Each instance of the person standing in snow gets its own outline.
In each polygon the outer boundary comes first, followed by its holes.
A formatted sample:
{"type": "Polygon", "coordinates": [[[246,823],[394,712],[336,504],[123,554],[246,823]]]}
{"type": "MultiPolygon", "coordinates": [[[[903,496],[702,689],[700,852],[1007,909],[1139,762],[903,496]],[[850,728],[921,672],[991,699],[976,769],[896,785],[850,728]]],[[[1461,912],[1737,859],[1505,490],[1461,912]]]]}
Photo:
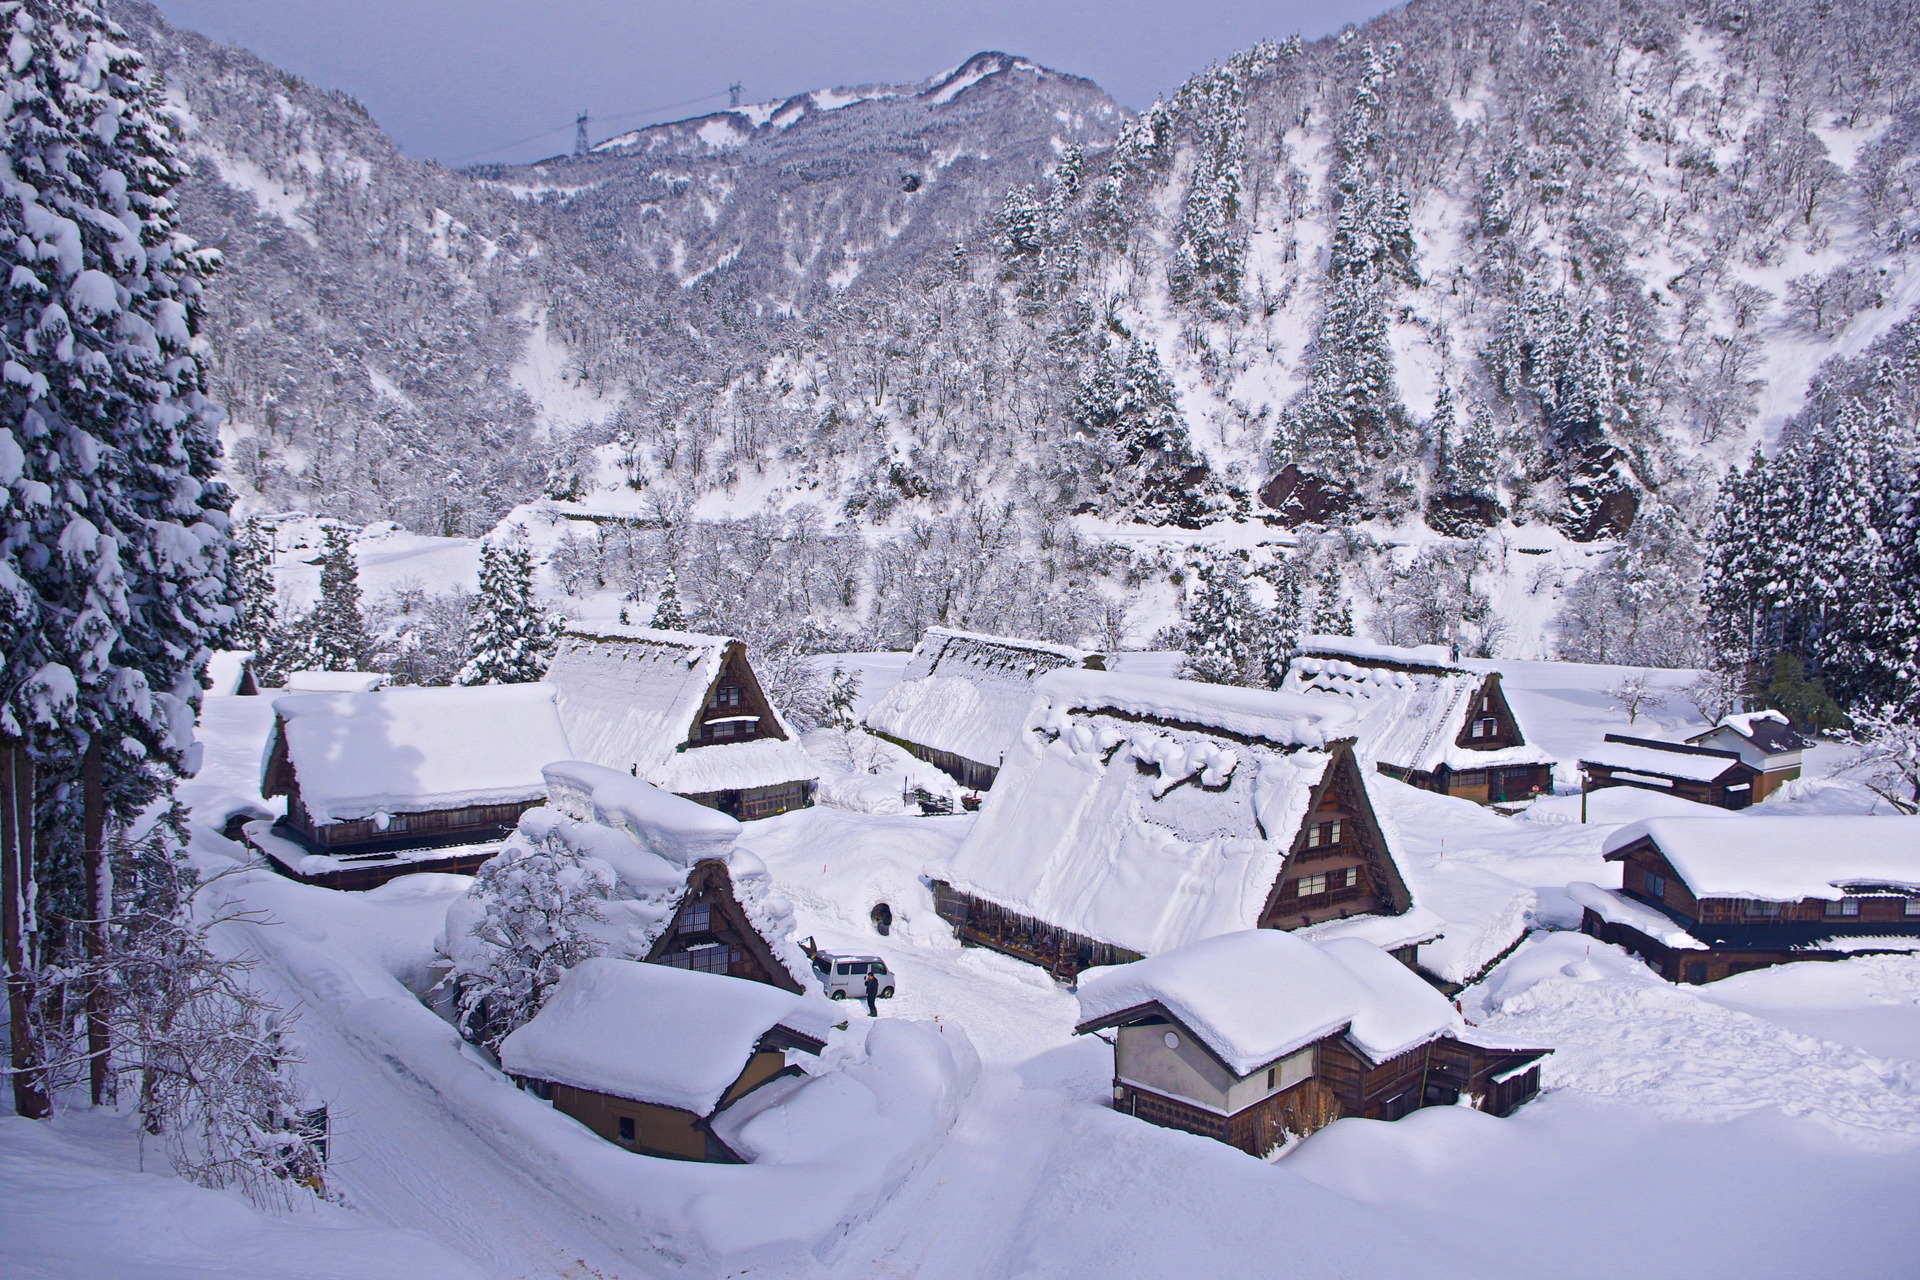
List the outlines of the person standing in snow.
{"type": "Polygon", "coordinates": [[[877,1000],[879,985],[877,977],[873,972],[869,971],[866,976],[864,985],[865,999],[868,1005],[870,1017],[877,1017],[877,1000]]]}

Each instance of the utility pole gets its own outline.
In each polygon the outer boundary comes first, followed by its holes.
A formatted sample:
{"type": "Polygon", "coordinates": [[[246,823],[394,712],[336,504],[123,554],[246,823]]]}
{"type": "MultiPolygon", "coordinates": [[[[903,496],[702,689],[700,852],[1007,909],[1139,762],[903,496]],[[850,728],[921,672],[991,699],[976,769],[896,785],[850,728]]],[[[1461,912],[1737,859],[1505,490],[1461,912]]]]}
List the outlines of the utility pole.
{"type": "Polygon", "coordinates": [[[743,86],[741,82],[735,82],[729,85],[729,109],[737,109],[741,104],[743,86]]]}
{"type": "Polygon", "coordinates": [[[590,117],[587,111],[583,109],[576,118],[576,133],[574,149],[574,155],[585,155],[590,149],[588,126],[590,117]]]}

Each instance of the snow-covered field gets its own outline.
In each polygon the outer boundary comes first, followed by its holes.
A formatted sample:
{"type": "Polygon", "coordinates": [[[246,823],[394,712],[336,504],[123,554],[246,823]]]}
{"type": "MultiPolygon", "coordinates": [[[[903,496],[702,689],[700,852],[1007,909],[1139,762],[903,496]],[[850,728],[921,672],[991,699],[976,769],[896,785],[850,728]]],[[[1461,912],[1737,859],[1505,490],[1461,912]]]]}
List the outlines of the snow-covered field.
{"type": "MultiPolygon", "coordinates": [[[[516,1089],[417,997],[433,983],[432,941],[464,879],[422,874],[365,894],[338,894],[247,870],[218,889],[265,918],[225,927],[221,944],[259,959],[254,980],[298,1011],[308,1080],[333,1113],[332,1185],[347,1203],[268,1218],[238,1200],[139,1166],[131,1119],[74,1110],[45,1125],[0,1122],[0,1226],[9,1277],[632,1277],[656,1275],[1006,1277],[1221,1275],[1400,1276],[1890,1277],[1911,1275],[1920,1234],[1920,957],[1880,957],[1752,972],[1706,988],[1672,987],[1625,953],[1568,931],[1567,880],[1619,883],[1598,851],[1615,825],[1679,803],[1647,792],[1595,796],[1583,825],[1573,795],[1544,800],[1518,820],[1391,783],[1380,787],[1417,895],[1450,923],[1428,963],[1468,976],[1525,937],[1461,1002],[1470,1021],[1550,1047],[1542,1097],[1505,1121],[1461,1108],[1424,1110],[1396,1123],[1343,1119],[1274,1163],[1110,1112],[1111,1049],[1072,1032],[1073,996],[1028,965],[958,944],[933,911],[929,882],[973,821],[817,808],[749,825],[744,839],[822,948],[883,956],[901,984],[876,1024],[855,1007],[834,1048],[866,1108],[828,1107],[773,1160],[744,1168],[659,1162],[616,1149],[516,1089]],[[895,916],[891,936],[876,935],[868,913],[884,900],[895,916]]],[[[212,829],[234,808],[255,806],[270,699],[211,698],[203,718],[207,763],[182,794],[196,812],[195,855],[212,870],[239,852],[212,829]]],[[[1509,695],[1569,751],[1610,723],[1602,672],[1509,669],[1509,695]]],[[[1768,805],[1799,812],[1863,807],[1854,789],[1813,777],[1768,805]]],[[[1670,734],[1686,712],[1671,699],[1652,726],[1670,734]]]]}

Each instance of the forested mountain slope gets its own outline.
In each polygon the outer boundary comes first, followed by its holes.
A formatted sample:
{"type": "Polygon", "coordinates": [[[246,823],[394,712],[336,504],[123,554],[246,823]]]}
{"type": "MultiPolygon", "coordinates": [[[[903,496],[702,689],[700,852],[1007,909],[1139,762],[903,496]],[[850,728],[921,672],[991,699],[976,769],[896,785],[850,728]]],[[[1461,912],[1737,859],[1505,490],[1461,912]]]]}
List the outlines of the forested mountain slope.
{"type": "Polygon", "coordinates": [[[1785,417],[1824,354],[1857,347],[1906,309],[1915,212],[1912,80],[1919,29],[1906,5],[1863,0],[1734,6],[1662,0],[1561,6],[1422,0],[1334,38],[1251,48],[1130,122],[1090,83],[990,53],[919,86],[835,90],[624,135],[581,157],[461,174],[404,158],[355,104],[163,24],[141,4],[120,6],[191,115],[202,175],[187,194],[188,224],[228,255],[212,318],[218,391],[235,413],[234,466],[276,499],[427,527],[478,528],[545,475],[555,427],[572,447],[619,440],[626,478],[686,495],[798,492],[867,520],[1011,496],[1035,510],[1190,524],[1238,510],[1335,520],[1424,514],[1435,527],[1463,534],[1506,513],[1588,538],[1620,532],[1650,490],[1683,500],[1785,417]]]}

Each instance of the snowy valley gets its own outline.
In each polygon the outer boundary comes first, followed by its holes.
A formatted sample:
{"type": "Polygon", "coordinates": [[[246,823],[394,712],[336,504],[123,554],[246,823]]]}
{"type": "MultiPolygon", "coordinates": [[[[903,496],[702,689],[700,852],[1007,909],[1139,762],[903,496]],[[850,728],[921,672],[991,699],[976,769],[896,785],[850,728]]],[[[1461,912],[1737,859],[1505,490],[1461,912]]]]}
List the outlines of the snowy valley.
{"type": "Polygon", "coordinates": [[[1355,1276],[1894,1280],[1920,1253],[1920,820],[1920,23],[1903,3],[1417,0],[1320,39],[1255,39],[1139,111],[1017,52],[982,52],[919,82],[831,87],[620,133],[533,164],[448,167],[407,156],[357,100],[181,28],[142,0],[9,3],[0,393],[0,931],[10,1108],[0,1112],[0,1273],[24,1279],[525,1280],[1355,1276]]]}

